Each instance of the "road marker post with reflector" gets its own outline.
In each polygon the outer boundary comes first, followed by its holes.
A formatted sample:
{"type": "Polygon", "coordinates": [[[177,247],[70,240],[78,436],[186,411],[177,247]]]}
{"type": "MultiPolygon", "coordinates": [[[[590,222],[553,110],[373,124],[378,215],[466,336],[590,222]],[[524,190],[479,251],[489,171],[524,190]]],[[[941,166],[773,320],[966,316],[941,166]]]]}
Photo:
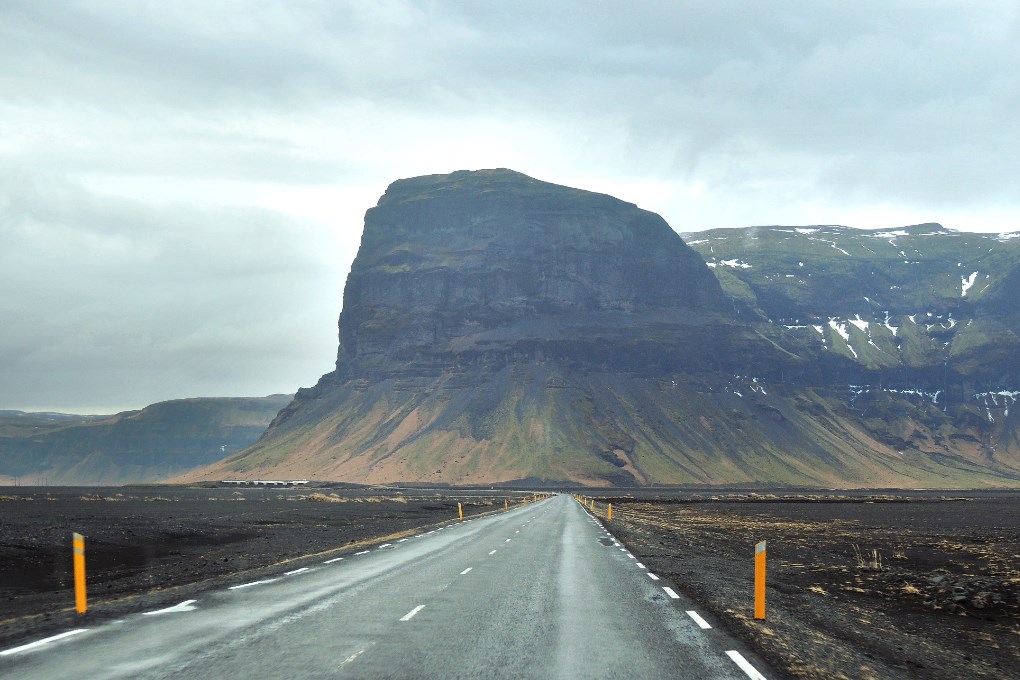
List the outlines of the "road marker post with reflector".
{"type": "Polygon", "coordinates": [[[508,500],[506,499],[504,499],[504,510],[507,511],[508,511],[508,500]]]}
{"type": "Polygon", "coordinates": [[[766,541],[763,540],[755,546],[755,571],[754,588],[755,592],[754,613],[755,619],[766,619],[765,593],[766,585],[766,541]]]}
{"type": "Polygon", "coordinates": [[[459,501],[458,504],[458,508],[459,520],[463,520],[463,514],[462,505],[459,501]]]}
{"type": "Polygon", "coordinates": [[[73,554],[73,566],[75,586],[75,604],[76,612],[80,615],[86,613],[87,607],[85,573],[85,547],[84,536],[75,532],[72,534],[73,554]]]}
{"type": "Polygon", "coordinates": [[[607,515],[607,521],[612,521],[612,504],[610,503],[608,504],[607,515]]]}

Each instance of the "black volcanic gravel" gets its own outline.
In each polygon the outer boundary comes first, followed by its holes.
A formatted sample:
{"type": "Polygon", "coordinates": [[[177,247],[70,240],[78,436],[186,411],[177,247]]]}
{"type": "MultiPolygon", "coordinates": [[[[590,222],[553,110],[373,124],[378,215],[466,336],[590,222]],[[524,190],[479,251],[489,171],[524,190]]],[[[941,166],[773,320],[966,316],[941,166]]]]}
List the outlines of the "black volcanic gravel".
{"type": "Polygon", "coordinates": [[[600,500],[597,511],[604,517],[606,501],[614,502],[614,520],[609,527],[643,563],[699,601],[719,624],[747,640],[777,668],[796,678],[940,678],[1020,678],[1020,492],[808,493],[665,494],[646,491],[600,500]],[[753,620],[753,557],[755,544],[762,539],[768,542],[768,613],[766,621],[753,620]]]}

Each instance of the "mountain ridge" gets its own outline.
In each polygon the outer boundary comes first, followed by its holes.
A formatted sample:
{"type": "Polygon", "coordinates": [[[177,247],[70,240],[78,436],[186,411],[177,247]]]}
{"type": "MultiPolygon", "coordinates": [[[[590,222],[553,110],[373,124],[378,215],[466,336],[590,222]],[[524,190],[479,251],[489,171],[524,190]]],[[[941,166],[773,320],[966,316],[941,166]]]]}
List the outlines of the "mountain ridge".
{"type": "Polygon", "coordinates": [[[212,463],[257,441],[277,412],[293,399],[293,395],[278,395],[256,398],[195,398],[172,400],[107,416],[68,416],[56,419],[38,416],[63,415],[16,412],[11,418],[0,418],[0,480],[17,481],[23,485],[101,485],[152,482],[212,463]]]}

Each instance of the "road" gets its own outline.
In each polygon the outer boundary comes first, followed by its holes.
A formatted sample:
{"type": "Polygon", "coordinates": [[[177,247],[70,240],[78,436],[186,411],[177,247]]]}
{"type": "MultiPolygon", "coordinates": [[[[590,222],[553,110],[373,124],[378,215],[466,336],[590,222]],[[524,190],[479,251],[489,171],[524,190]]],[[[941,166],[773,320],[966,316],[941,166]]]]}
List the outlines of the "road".
{"type": "Polygon", "coordinates": [[[315,563],[254,582],[245,582],[158,610],[64,632],[62,636],[0,651],[0,677],[10,680],[24,678],[346,678],[710,678],[744,680],[772,675],[763,662],[739,642],[712,625],[711,618],[677,591],[682,589],[653,575],[570,496],[560,495],[517,509],[460,522],[393,543],[315,563]]]}

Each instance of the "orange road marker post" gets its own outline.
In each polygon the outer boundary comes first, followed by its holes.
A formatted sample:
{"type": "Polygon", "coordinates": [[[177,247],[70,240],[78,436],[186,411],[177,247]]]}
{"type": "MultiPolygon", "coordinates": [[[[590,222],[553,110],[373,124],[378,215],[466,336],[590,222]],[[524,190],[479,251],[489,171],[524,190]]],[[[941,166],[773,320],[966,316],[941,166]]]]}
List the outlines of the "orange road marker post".
{"type": "Polygon", "coordinates": [[[459,520],[463,520],[463,514],[462,505],[459,501],[458,504],[458,508],[459,520]]]}
{"type": "Polygon", "coordinates": [[[607,513],[607,521],[612,521],[612,504],[610,503],[608,504],[607,513]]]}
{"type": "Polygon", "coordinates": [[[766,619],[766,597],[765,593],[766,587],[766,541],[763,540],[755,546],[755,592],[754,615],[755,619],[766,619]]]}
{"type": "Polygon", "coordinates": [[[86,613],[87,609],[85,570],[85,547],[84,536],[75,532],[72,534],[73,554],[73,567],[75,587],[75,604],[76,612],[80,615],[86,613]]]}

